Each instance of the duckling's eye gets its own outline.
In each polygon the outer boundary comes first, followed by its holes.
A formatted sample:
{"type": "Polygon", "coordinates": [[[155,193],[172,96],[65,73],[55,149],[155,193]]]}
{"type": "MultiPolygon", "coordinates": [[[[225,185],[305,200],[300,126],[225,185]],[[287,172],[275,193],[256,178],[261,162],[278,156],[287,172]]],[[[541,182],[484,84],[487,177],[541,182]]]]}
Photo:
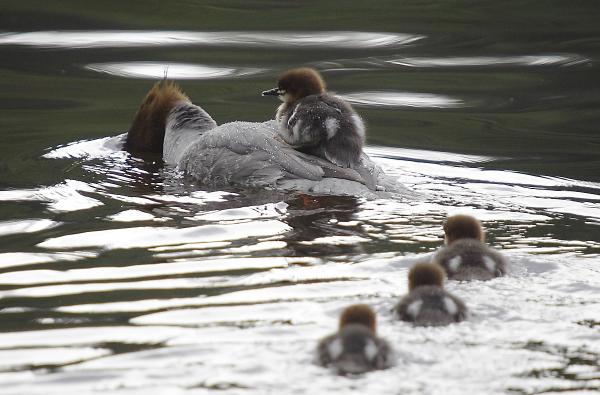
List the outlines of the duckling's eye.
{"type": "Polygon", "coordinates": [[[282,96],[286,94],[286,90],[281,88],[278,88],[278,92],[277,90],[278,95],[282,96]]]}

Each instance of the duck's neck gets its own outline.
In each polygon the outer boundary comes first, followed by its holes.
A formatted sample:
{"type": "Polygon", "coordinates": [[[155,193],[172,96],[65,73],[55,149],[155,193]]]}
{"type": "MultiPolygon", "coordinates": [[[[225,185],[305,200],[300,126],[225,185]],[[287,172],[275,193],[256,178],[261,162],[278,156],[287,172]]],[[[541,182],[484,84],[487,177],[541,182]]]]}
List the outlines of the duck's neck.
{"type": "Polygon", "coordinates": [[[168,164],[178,164],[182,156],[197,138],[205,132],[216,127],[217,125],[210,115],[200,107],[189,103],[182,102],[171,110],[167,118],[165,132],[163,151],[163,160],[168,164]]]}

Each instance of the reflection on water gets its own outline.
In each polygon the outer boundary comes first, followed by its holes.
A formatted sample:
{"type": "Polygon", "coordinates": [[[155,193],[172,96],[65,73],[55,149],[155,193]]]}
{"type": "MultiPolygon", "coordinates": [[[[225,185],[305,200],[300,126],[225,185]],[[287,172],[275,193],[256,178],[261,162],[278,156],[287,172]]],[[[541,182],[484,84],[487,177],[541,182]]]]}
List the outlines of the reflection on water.
{"type": "Polygon", "coordinates": [[[20,234],[37,232],[55,227],[61,223],[47,219],[35,219],[31,220],[25,219],[26,220],[4,221],[0,221],[0,236],[3,236],[13,234],[20,234]]]}
{"type": "Polygon", "coordinates": [[[571,66],[589,62],[591,61],[583,56],[564,54],[549,54],[545,55],[508,56],[502,57],[458,57],[436,58],[396,58],[388,60],[384,60],[384,62],[394,65],[413,67],[466,67],[489,66],[571,66]]]}
{"type": "MultiPolygon", "coordinates": [[[[600,303],[600,194],[597,127],[598,123],[597,22],[584,24],[584,14],[595,15],[596,8],[580,5],[558,13],[554,3],[517,14],[511,5],[499,5],[514,17],[470,4],[440,2],[371,6],[348,1],[335,12],[322,12],[323,2],[304,9],[294,3],[253,2],[255,31],[243,24],[248,6],[223,1],[217,6],[177,2],[177,16],[164,31],[143,13],[127,15],[128,7],[81,14],[73,2],[67,11],[55,4],[47,15],[41,2],[33,13],[8,4],[8,24],[28,27],[0,34],[0,55],[7,65],[0,69],[0,130],[2,153],[0,168],[0,376],[3,394],[125,393],[186,393],[263,394],[267,393],[480,394],[596,393],[600,388],[598,310],[600,303]],[[182,87],[220,123],[232,120],[263,120],[272,116],[275,104],[256,97],[282,69],[309,64],[322,70],[330,88],[355,104],[368,125],[368,154],[391,175],[420,194],[420,199],[402,200],[307,195],[233,187],[215,190],[152,158],[144,161],[120,150],[126,128],[150,82],[139,79],[191,79],[182,87]],[[445,328],[416,328],[394,320],[390,309],[407,290],[406,272],[416,262],[427,259],[442,243],[442,221],[452,213],[472,213],[484,222],[487,240],[511,259],[509,275],[486,282],[448,282],[448,289],[466,301],[472,313],[468,321],[445,328]],[[378,312],[380,333],[397,348],[394,368],[356,377],[339,377],[313,363],[316,340],[335,329],[340,309],[355,302],[369,303],[378,312]],[[298,21],[324,21],[318,31],[295,31],[298,21]],[[523,22],[532,16],[551,19],[539,24],[523,22]],[[210,27],[195,21],[215,17],[210,27]]],[[[175,3],[167,2],[143,5],[164,21],[175,3]]]]}
{"type": "Polygon", "coordinates": [[[130,62],[126,63],[113,63],[91,64],[84,67],[92,71],[106,73],[115,76],[133,78],[147,78],[155,80],[163,78],[165,75],[173,79],[200,79],[229,78],[253,75],[263,71],[263,70],[255,68],[240,68],[218,67],[199,65],[178,63],[142,62],[130,62]]]}
{"type": "Polygon", "coordinates": [[[183,45],[273,47],[286,48],[293,47],[322,48],[362,48],[366,49],[384,47],[396,47],[414,42],[423,38],[423,36],[397,33],[384,33],[343,31],[321,32],[248,32],[225,31],[217,32],[154,31],[141,31],[130,30],[126,31],[45,31],[22,33],[8,33],[0,34],[0,45],[20,45],[51,48],[143,47],[148,46],[172,46],[183,45]]]}
{"type": "Polygon", "coordinates": [[[51,187],[43,187],[39,189],[31,190],[14,190],[0,191],[0,201],[39,201],[48,203],[48,209],[55,212],[69,211],[86,209],[103,204],[100,201],[86,196],[79,192],[90,192],[95,189],[91,186],[82,182],[74,180],[65,180],[65,182],[51,187]]]}
{"type": "Polygon", "coordinates": [[[578,54],[560,53],[562,54],[548,54],[513,56],[498,56],[444,57],[417,57],[399,56],[384,57],[370,56],[366,58],[339,59],[322,62],[315,62],[315,67],[330,70],[370,70],[374,69],[403,67],[412,68],[437,68],[442,69],[465,68],[483,68],[526,67],[565,67],[591,65],[591,59],[578,54]]]}
{"type": "Polygon", "coordinates": [[[263,236],[274,235],[285,232],[289,228],[284,224],[278,221],[263,221],[254,223],[226,225],[209,225],[179,229],[150,227],[142,227],[97,231],[68,235],[46,240],[37,246],[50,249],[67,249],[87,247],[99,247],[111,249],[148,247],[158,245],[164,245],[164,240],[169,240],[169,244],[180,244],[190,242],[209,242],[225,240],[234,240],[247,237],[251,235],[263,236]]]}
{"type": "Polygon", "coordinates": [[[384,91],[376,92],[369,92],[351,93],[340,95],[345,99],[354,104],[361,106],[384,107],[419,107],[442,108],[450,108],[463,107],[464,103],[459,99],[448,97],[447,96],[422,93],[398,92],[388,92],[384,91]]]}

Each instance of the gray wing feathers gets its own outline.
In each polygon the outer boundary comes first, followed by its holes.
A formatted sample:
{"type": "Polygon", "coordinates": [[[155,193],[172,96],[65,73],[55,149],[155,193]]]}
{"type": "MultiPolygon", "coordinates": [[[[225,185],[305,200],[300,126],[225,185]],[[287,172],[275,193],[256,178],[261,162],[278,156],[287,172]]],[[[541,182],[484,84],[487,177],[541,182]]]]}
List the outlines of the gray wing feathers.
{"type": "Polygon", "coordinates": [[[323,177],[324,173],[321,167],[300,159],[295,150],[282,142],[273,138],[275,132],[271,123],[258,124],[245,122],[233,122],[218,127],[205,134],[188,147],[178,164],[182,170],[186,171],[200,179],[213,181],[221,178],[226,182],[231,182],[244,185],[275,185],[277,180],[286,177],[313,180],[319,180],[323,177]]]}

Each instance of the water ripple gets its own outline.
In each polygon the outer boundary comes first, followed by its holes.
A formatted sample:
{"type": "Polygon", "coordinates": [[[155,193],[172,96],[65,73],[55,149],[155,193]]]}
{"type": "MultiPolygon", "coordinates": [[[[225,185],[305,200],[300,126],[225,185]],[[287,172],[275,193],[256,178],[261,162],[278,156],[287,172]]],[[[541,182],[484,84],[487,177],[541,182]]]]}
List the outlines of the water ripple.
{"type": "Polygon", "coordinates": [[[421,35],[394,33],[360,32],[351,31],[295,32],[255,32],[233,31],[209,32],[177,31],[103,30],[105,31],[55,31],[15,32],[0,34],[0,45],[18,45],[49,48],[77,48],[174,46],[191,45],[198,46],[288,48],[292,47],[323,48],[360,48],[364,49],[388,47],[397,47],[410,44],[425,37],[421,35]]]}
{"type": "Polygon", "coordinates": [[[99,72],[121,77],[135,78],[158,79],[162,78],[166,75],[170,78],[182,80],[183,79],[194,79],[198,80],[239,77],[254,75],[266,70],[255,68],[245,68],[223,67],[183,63],[157,62],[116,62],[114,63],[97,63],[86,65],[85,68],[92,71],[99,72]]]}
{"type": "Polygon", "coordinates": [[[205,242],[233,240],[255,236],[266,236],[279,234],[292,230],[286,224],[275,220],[267,220],[227,225],[207,225],[177,229],[166,227],[142,227],[113,229],[72,234],[48,239],[37,245],[42,248],[55,249],[67,249],[97,247],[107,249],[120,249],[149,247],[173,244],[180,244],[192,242],[205,242]]]}
{"type": "Polygon", "coordinates": [[[53,347],[49,348],[32,348],[12,350],[0,350],[0,370],[30,369],[37,366],[57,365],[70,364],[104,356],[111,354],[110,350],[101,348],[85,347],[53,347]]]}
{"type": "Polygon", "coordinates": [[[104,204],[96,199],[81,194],[81,192],[95,192],[94,188],[86,183],[80,181],[68,179],[63,183],[53,186],[36,189],[12,190],[8,190],[0,191],[0,201],[35,201],[47,203],[49,210],[55,212],[67,212],[87,209],[104,204]]]}
{"type": "Polygon", "coordinates": [[[29,233],[33,233],[53,228],[59,226],[60,222],[55,221],[47,219],[25,219],[23,220],[0,221],[0,236],[15,234],[29,233]]]}
{"type": "Polygon", "coordinates": [[[121,150],[126,137],[126,133],[113,137],[106,137],[98,139],[77,141],[50,149],[41,157],[49,159],[90,158],[100,158],[113,155],[119,155],[123,157],[127,155],[121,150]]]}
{"type": "Polygon", "coordinates": [[[507,56],[484,56],[462,57],[439,57],[435,58],[421,57],[405,57],[386,60],[384,62],[394,65],[425,68],[432,67],[469,67],[492,66],[572,66],[590,62],[590,59],[579,55],[569,54],[543,54],[539,55],[507,56]]]}
{"type": "Polygon", "coordinates": [[[10,252],[8,253],[0,253],[0,267],[1,269],[38,264],[53,262],[68,262],[86,259],[87,258],[93,258],[97,256],[97,254],[92,252],[80,252],[58,253],[44,253],[38,252],[34,253],[26,252],[10,252]]]}
{"type": "Polygon", "coordinates": [[[350,59],[343,59],[313,63],[315,67],[331,70],[369,70],[375,68],[393,68],[397,67],[420,68],[462,68],[499,67],[548,67],[552,66],[567,67],[590,64],[591,59],[578,54],[562,53],[558,54],[539,54],[504,56],[482,56],[442,57],[374,57],[350,59]]]}
{"type": "MultiPolygon", "coordinates": [[[[296,259],[279,257],[267,257],[263,258],[228,258],[205,260],[183,260],[166,263],[146,264],[118,267],[102,267],[75,269],[62,271],[54,270],[34,270],[9,272],[0,274],[0,285],[27,285],[50,284],[88,281],[117,281],[174,275],[209,273],[248,270],[263,270],[290,266],[291,262],[295,263],[305,261],[301,258],[296,259]]],[[[7,295],[12,293],[14,291],[7,291],[7,295]]]]}
{"type": "Polygon", "coordinates": [[[339,95],[355,105],[370,107],[412,107],[435,108],[456,108],[465,107],[467,104],[460,99],[447,96],[428,93],[396,92],[386,91],[369,91],[344,94],[339,95]]]}

